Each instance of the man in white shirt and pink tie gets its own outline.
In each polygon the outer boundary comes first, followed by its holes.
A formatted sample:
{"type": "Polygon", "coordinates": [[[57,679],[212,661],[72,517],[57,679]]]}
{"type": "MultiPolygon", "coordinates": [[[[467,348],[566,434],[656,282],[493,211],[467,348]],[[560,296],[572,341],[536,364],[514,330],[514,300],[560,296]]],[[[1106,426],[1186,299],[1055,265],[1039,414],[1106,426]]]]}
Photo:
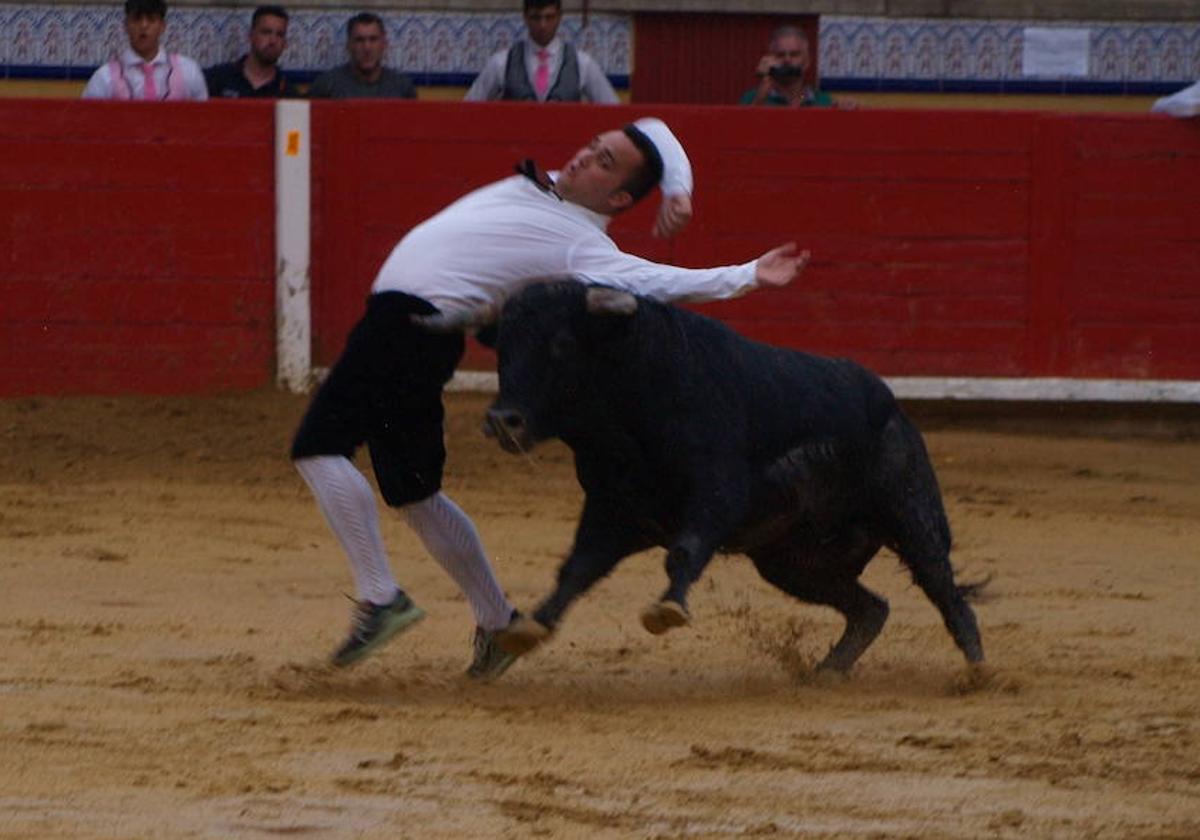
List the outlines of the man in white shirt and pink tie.
{"type": "Polygon", "coordinates": [[[557,32],[562,19],[561,0],[524,0],[523,15],[527,33],[507,50],[501,50],[492,55],[466,95],[465,101],[505,100],[546,101],[587,101],[605,104],[618,104],[619,99],[601,68],[591,56],[559,38],[557,32]]]}
{"type": "Polygon", "coordinates": [[[126,0],[124,7],[124,26],[130,45],[120,54],[99,67],[91,77],[82,94],[83,98],[149,101],[176,100],[204,100],[208,98],[207,87],[202,70],[192,58],[175,53],[168,53],[159,45],[166,28],[165,16],[167,10],[165,0],[126,0]]]}

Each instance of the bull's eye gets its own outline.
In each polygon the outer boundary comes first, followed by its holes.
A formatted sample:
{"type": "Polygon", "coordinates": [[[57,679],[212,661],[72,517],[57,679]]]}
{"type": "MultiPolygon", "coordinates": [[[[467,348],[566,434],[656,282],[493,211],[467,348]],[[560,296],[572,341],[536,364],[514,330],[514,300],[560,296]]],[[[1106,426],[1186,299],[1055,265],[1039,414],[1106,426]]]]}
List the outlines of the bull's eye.
{"type": "Polygon", "coordinates": [[[569,332],[563,331],[559,331],[552,339],[550,343],[550,354],[552,359],[562,359],[571,354],[575,346],[575,341],[573,336],[569,332]]]}

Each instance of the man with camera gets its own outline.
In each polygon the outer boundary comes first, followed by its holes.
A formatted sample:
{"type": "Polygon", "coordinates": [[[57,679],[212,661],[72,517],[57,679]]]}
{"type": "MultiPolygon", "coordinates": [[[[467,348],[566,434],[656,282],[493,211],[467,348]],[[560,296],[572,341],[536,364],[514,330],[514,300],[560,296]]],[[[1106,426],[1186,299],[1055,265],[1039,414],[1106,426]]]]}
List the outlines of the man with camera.
{"type": "Polygon", "coordinates": [[[760,79],[759,84],[745,93],[739,101],[744,105],[762,105],[784,107],[833,107],[837,105],[832,97],[812,84],[809,72],[810,54],[808,42],[804,33],[798,27],[784,26],[777,29],[772,35],[767,53],[760,59],[756,72],[760,79]]]}

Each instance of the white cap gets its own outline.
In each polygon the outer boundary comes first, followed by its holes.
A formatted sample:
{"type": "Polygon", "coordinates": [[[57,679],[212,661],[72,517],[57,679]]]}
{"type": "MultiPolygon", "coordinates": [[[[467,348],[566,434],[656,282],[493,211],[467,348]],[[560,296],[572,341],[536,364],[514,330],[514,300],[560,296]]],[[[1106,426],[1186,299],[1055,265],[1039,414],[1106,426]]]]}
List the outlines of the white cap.
{"type": "Polygon", "coordinates": [[[663,163],[663,171],[660,188],[664,196],[668,197],[681,194],[691,194],[693,189],[693,178],[690,162],[680,142],[661,119],[649,117],[636,120],[633,125],[643,133],[654,145],[658,151],[663,163]]]}

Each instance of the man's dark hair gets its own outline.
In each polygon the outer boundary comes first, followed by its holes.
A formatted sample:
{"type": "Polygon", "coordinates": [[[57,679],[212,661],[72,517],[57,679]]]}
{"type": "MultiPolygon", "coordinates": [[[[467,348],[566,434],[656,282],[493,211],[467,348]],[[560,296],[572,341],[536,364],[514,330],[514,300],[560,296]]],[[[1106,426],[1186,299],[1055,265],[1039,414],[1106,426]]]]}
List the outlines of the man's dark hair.
{"type": "Polygon", "coordinates": [[[561,0],[524,0],[523,7],[523,12],[527,12],[533,9],[541,9],[549,6],[553,6],[561,8],[561,0]]]}
{"type": "Polygon", "coordinates": [[[126,17],[135,17],[144,16],[165,18],[167,9],[165,0],[125,0],[124,7],[124,12],[126,17]]]}
{"type": "Polygon", "coordinates": [[[289,16],[286,10],[282,6],[274,5],[263,5],[256,8],[252,14],[251,25],[251,29],[255,26],[261,17],[268,16],[273,16],[283,19],[285,22],[289,20],[289,16]]]}
{"type": "Polygon", "coordinates": [[[634,125],[630,124],[624,127],[623,132],[643,155],[644,163],[637,168],[621,188],[630,193],[635,203],[641,200],[660,182],[663,174],[663,161],[657,148],[647,135],[634,125]]]}
{"type": "Polygon", "coordinates": [[[362,25],[371,25],[378,26],[382,32],[386,35],[386,28],[381,18],[376,14],[368,12],[359,12],[349,19],[346,29],[348,38],[355,27],[362,25]]]}

